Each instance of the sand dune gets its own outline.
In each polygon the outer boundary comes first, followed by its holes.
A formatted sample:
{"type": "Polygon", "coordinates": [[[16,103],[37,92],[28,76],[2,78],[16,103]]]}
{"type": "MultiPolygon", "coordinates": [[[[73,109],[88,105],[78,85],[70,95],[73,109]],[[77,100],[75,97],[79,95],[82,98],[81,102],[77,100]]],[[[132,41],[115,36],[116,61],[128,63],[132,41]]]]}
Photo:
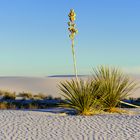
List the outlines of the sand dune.
{"type": "Polygon", "coordinates": [[[140,136],[140,116],[139,114],[135,115],[121,115],[117,114],[111,115],[106,115],[84,116],[60,116],[60,114],[56,114],[47,112],[34,111],[10,110],[1,110],[0,113],[0,140],[139,140],[140,136]]]}
{"type": "MultiPolygon", "coordinates": [[[[23,91],[28,92],[39,93],[39,92],[43,93],[47,95],[51,95],[55,97],[60,97],[60,92],[58,88],[58,85],[60,81],[69,80],[73,77],[69,76],[69,77],[66,76],[54,76],[50,77],[41,78],[33,77],[0,77],[0,89],[8,90],[12,91],[21,92],[23,91]]],[[[130,96],[134,97],[140,97],[140,89],[136,90],[133,95],[130,96]]],[[[135,81],[140,83],[140,76],[138,75],[136,76],[131,76],[131,78],[135,80],[135,81]]],[[[87,78],[86,76],[80,77],[83,78],[87,78]]]]}

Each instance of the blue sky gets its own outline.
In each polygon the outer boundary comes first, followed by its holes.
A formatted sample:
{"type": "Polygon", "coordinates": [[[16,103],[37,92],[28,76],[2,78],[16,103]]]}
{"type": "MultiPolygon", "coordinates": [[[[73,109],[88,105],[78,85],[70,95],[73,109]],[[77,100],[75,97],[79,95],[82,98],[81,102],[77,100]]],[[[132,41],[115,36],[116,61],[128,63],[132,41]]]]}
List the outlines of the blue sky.
{"type": "Polygon", "coordinates": [[[140,73],[140,0],[76,0],[40,0],[0,0],[0,72],[0,76],[41,76],[61,74],[73,74],[73,65],[70,41],[67,30],[68,14],[70,9],[74,8],[77,14],[77,18],[76,22],[79,32],[76,37],[75,44],[78,72],[80,74],[88,74],[92,72],[92,68],[102,64],[119,67],[125,71],[131,73],[140,73]]]}

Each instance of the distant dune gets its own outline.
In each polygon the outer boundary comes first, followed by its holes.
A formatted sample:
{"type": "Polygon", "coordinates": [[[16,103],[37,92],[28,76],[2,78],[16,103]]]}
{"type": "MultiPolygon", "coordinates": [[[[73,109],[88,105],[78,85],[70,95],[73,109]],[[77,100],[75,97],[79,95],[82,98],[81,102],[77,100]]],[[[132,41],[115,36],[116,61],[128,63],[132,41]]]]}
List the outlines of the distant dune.
{"type": "MultiPolygon", "coordinates": [[[[56,76],[51,76],[43,78],[35,77],[0,77],[0,89],[4,90],[8,90],[17,92],[18,93],[23,91],[27,92],[38,93],[43,93],[47,95],[52,95],[54,97],[60,97],[60,91],[58,87],[58,85],[60,81],[69,80],[74,77],[70,75],[54,75],[56,76]]],[[[137,82],[140,83],[140,75],[131,75],[130,77],[137,82]]],[[[138,89],[130,96],[134,97],[140,97],[140,89],[138,89]]],[[[85,78],[85,79],[89,76],[80,75],[80,78],[85,78]]]]}
{"type": "MultiPolygon", "coordinates": [[[[47,77],[57,77],[64,78],[62,77],[70,78],[68,77],[73,78],[76,76],[74,75],[52,75],[47,77]]],[[[85,77],[89,75],[87,75],[78,75],[78,77],[85,77]]]]}

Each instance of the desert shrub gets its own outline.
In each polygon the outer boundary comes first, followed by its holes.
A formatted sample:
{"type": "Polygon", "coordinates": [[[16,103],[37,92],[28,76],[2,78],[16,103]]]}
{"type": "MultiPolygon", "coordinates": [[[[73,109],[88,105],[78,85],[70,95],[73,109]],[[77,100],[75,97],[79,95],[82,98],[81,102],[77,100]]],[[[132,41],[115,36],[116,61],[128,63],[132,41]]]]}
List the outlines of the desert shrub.
{"type": "Polygon", "coordinates": [[[42,99],[42,100],[47,98],[47,96],[42,93],[40,93],[35,95],[34,94],[33,99],[42,99]]]}
{"type": "Polygon", "coordinates": [[[9,106],[12,106],[13,109],[20,109],[22,105],[22,101],[20,102],[11,102],[13,103],[9,106]]]}
{"type": "Polygon", "coordinates": [[[7,102],[7,109],[16,109],[17,108],[15,104],[11,102],[7,102]]]}
{"type": "Polygon", "coordinates": [[[54,100],[62,100],[62,98],[60,97],[55,97],[54,100]]]}
{"type": "Polygon", "coordinates": [[[0,90],[0,91],[0,96],[3,96],[5,92],[6,91],[0,90]]]}
{"type": "Polygon", "coordinates": [[[0,102],[0,109],[7,109],[8,107],[7,102],[0,102]]]}
{"type": "Polygon", "coordinates": [[[140,102],[140,97],[134,100],[136,100],[136,101],[140,102]]]}
{"type": "Polygon", "coordinates": [[[99,85],[93,83],[95,82],[91,81],[85,81],[81,79],[77,80],[75,79],[74,81],[74,79],[70,81],[61,82],[59,86],[59,87],[62,92],[63,98],[64,96],[66,100],[67,101],[60,106],[62,106],[74,109],[77,111],[77,114],[86,115],[90,115],[98,113],[102,110],[102,97],[98,98],[98,91],[99,85]]]}
{"type": "Polygon", "coordinates": [[[29,103],[23,103],[20,105],[20,109],[29,109],[29,103]]]}
{"type": "Polygon", "coordinates": [[[24,99],[32,99],[33,97],[32,93],[24,92],[20,93],[19,93],[18,97],[22,97],[24,99]]]}
{"type": "Polygon", "coordinates": [[[100,85],[99,92],[98,96],[102,96],[104,95],[106,97],[104,101],[104,107],[107,111],[112,112],[114,112],[118,110],[115,108],[120,102],[120,101],[124,99],[135,89],[136,85],[133,81],[130,80],[128,76],[123,74],[119,69],[106,67],[104,67],[102,66],[97,69],[94,69],[93,79],[94,83],[98,83],[96,84],[100,85]]]}
{"type": "Polygon", "coordinates": [[[54,98],[50,95],[49,94],[46,98],[46,99],[51,100],[54,98]]]}
{"type": "Polygon", "coordinates": [[[15,100],[16,96],[16,93],[15,92],[3,91],[3,100],[9,100],[7,99],[15,100]]]}
{"type": "Polygon", "coordinates": [[[29,103],[28,105],[28,109],[38,109],[38,105],[33,103],[29,103]]]}

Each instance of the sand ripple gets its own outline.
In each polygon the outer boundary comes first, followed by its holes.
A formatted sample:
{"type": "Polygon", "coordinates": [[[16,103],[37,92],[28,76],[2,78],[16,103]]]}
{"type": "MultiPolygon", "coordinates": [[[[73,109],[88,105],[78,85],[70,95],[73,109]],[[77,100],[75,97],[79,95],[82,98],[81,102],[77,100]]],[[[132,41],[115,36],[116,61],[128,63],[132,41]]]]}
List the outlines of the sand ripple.
{"type": "Polygon", "coordinates": [[[88,117],[80,116],[59,116],[59,115],[46,112],[30,111],[25,111],[1,110],[0,113],[0,140],[140,140],[140,115],[106,115],[86,116],[88,117]]]}

